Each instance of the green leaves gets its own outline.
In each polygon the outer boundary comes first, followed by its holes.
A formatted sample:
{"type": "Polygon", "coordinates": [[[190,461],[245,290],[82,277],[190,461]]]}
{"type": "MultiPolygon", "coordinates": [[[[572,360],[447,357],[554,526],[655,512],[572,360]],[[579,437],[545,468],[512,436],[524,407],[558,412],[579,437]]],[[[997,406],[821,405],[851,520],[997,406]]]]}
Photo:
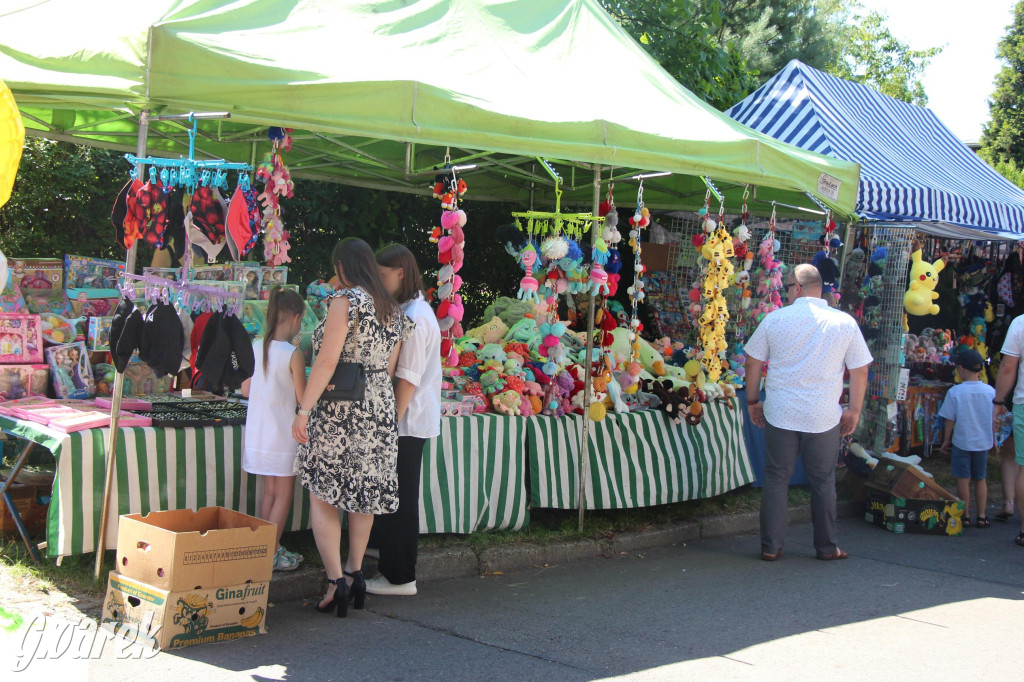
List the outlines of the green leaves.
{"type": "Polygon", "coordinates": [[[996,78],[996,86],[990,101],[990,119],[983,132],[982,139],[982,156],[1007,178],[1021,186],[1021,171],[1024,167],[1024,81],[1024,2],[1018,2],[1015,8],[1013,21],[999,45],[998,56],[1006,62],[996,78]]]}

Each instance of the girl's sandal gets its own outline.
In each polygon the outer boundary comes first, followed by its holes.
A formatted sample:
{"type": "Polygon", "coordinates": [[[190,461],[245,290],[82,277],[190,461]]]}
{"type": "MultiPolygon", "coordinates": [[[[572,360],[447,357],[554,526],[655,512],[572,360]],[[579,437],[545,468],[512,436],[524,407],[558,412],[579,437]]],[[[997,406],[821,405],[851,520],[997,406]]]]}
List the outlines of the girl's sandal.
{"type": "Polygon", "coordinates": [[[962,527],[965,528],[970,528],[972,524],[970,518],[966,516],[962,519],[962,527]]]}
{"type": "Polygon", "coordinates": [[[1016,536],[1015,543],[1020,546],[1024,546],[1024,532],[1021,532],[1016,536]]]}
{"type": "Polygon", "coordinates": [[[990,528],[991,524],[990,520],[986,517],[977,517],[975,524],[976,528],[990,528]]]}
{"type": "Polygon", "coordinates": [[[1004,503],[1004,508],[994,515],[994,519],[1001,522],[1007,522],[1014,514],[1014,505],[1012,501],[1008,503],[1004,503]]]}

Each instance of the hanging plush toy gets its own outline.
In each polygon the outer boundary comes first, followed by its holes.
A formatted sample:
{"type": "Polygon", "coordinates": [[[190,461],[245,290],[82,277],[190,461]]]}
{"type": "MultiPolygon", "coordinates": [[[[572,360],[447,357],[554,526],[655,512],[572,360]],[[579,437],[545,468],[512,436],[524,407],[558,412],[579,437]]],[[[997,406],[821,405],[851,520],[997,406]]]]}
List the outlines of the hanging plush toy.
{"type": "Polygon", "coordinates": [[[940,307],[932,302],[940,296],[934,290],[938,282],[938,275],[945,266],[945,262],[941,258],[932,263],[922,260],[922,252],[919,248],[911,254],[912,262],[909,287],[904,297],[904,307],[909,314],[921,316],[939,314],[940,307]]]}
{"type": "MultiPolygon", "coordinates": [[[[433,188],[434,196],[440,198],[443,210],[437,239],[439,268],[437,293],[438,305],[435,313],[441,332],[441,357],[447,367],[459,366],[459,349],[454,341],[465,334],[461,323],[464,315],[464,306],[459,290],[463,282],[457,273],[461,270],[464,260],[465,237],[463,228],[467,221],[466,213],[458,207],[458,199],[466,190],[466,184],[457,177],[453,170],[438,176],[439,180],[433,188]]],[[[446,171],[450,168],[446,157],[446,171]]]]}
{"type": "Polygon", "coordinates": [[[541,300],[538,294],[539,288],[539,284],[537,279],[533,277],[533,266],[537,263],[538,259],[537,253],[532,241],[529,241],[520,255],[519,259],[527,274],[521,280],[518,298],[522,300],[536,303],[541,300]]]}
{"type": "Polygon", "coordinates": [[[632,347],[632,361],[638,361],[640,356],[640,345],[637,338],[644,327],[639,319],[639,305],[645,298],[644,287],[645,283],[643,277],[645,270],[641,260],[642,250],[642,230],[647,228],[650,223],[650,214],[643,202],[643,182],[641,178],[638,189],[636,211],[629,221],[631,227],[629,244],[634,250],[634,284],[626,290],[630,296],[632,307],[629,335],[632,347]]]}
{"type": "Polygon", "coordinates": [[[285,228],[281,217],[280,200],[284,197],[292,197],[294,193],[294,185],[287,167],[283,162],[280,151],[291,149],[291,129],[272,127],[267,131],[272,143],[272,148],[256,171],[257,178],[265,183],[265,189],[258,197],[263,206],[262,223],[265,237],[264,254],[267,264],[271,266],[277,266],[292,262],[287,252],[291,249],[288,240],[290,235],[285,228]]]}

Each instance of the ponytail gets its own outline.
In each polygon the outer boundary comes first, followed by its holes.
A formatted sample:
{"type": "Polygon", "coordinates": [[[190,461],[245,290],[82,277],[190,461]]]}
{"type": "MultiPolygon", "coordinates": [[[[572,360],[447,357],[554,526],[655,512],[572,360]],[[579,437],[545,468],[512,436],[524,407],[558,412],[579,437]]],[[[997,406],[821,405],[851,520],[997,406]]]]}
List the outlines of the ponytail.
{"type": "Polygon", "coordinates": [[[264,375],[268,374],[269,354],[269,349],[275,337],[282,315],[302,315],[305,311],[304,301],[298,293],[290,289],[285,289],[278,285],[272,289],[269,297],[263,343],[263,363],[264,375]]]}

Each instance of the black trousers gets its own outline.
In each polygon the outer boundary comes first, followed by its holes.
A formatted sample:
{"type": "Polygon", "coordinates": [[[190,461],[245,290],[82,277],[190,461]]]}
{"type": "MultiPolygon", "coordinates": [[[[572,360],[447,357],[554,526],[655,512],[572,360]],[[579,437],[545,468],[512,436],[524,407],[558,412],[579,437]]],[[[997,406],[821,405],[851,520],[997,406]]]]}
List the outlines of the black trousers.
{"type": "Polygon", "coordinates": [[[426,440],[412,437],[398,437],[397,475],[398,481],[399,507],[395,513],[375,516],[369,545],[379,549],[378,571],[392,584],[402,584],[414,581],[418,547],[419,527],[419,502],[422,455],[426,440]]]}

